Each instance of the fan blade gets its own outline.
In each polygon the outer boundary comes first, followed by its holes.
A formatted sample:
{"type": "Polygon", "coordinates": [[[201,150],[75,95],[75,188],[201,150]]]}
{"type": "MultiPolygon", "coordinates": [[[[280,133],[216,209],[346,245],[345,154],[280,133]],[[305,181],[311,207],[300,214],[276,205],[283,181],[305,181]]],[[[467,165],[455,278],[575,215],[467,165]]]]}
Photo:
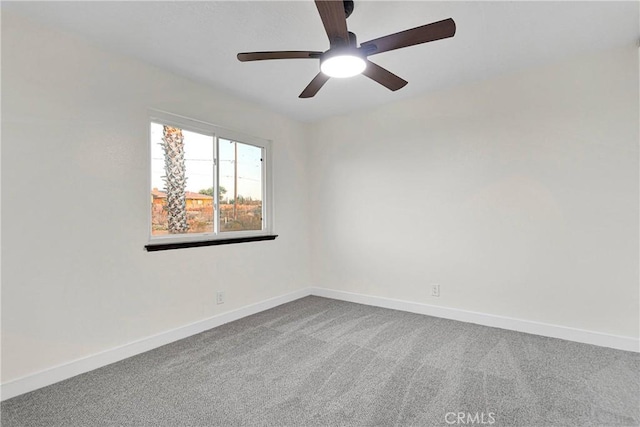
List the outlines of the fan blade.
{"type": "Polygon", "coordinates": [[[319,13],[332,48],[335,45],[347,45],[349,42],[349,36],[346,23],[346,18],[343,0],[316,0],[315,3],[319,13]]]}
{"type": "Polygon", "coordinates": [[[367,66],[362,74],[384,86],[390,90],[395,91],[405,86],[408,82],[394,74],[382,67],[372,62],[367,60],[367,66]]]}
{"type": "Polygon", "coordinates": [[[253,61],[277,59],[317,58],[319,58],[322,52],[308,51],[269,51],[265,52],[257,52],[239,53],[237,56],[238,60],[242,62],[253,61]]]}
{"type": "Polygon", "coordinates": [[[303,91],[299,96],[299,98],[310,98],[314,96],[329,79],[330,77],[321,72],[321,73],[317,74],[316,76],[303,91]]]}
{"type": "Polygon", "coordinates": [[[446,38],[453,37],[456,31],[456,25],[452,18],[444,20],[396,33],[362,43],[360,48],[365,51],[367,55],[371,55],[415,45],[446,38]]]}

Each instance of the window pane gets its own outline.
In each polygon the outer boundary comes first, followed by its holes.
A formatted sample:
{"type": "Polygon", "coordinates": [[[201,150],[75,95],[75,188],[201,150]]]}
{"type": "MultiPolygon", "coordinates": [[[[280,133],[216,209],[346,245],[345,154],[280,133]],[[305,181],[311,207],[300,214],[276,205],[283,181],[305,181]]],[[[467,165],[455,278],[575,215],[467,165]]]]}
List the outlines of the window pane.
{"type": "Polygon", "coordinates": [[[262,148],[234,141],[219,139],[219,150],[220,164],[219,169],[220,191],[220,231],[262,230],[262,201],[263,197],[262,172],[262,148]]]}
{"type": "Polygon", "coordinates": [[[156,123],[151,123],[152,174],[151,207],[152,213],[152,236],[171,234],[210,233],[214,231],[214,202],[213,194],[214,172],[213,137],[156,123]]]}

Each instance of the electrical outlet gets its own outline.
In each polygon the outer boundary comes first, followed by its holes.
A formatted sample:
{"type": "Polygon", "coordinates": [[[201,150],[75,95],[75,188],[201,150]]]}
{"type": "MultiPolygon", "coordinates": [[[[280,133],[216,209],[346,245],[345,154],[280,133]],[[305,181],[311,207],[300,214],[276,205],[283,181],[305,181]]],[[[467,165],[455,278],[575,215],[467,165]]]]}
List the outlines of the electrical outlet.
{"type": "Polygon", "coordinates": [[[435,297],[439,297],[440,295],[440,285],[438,284],[432,284],[432,290],[431,295],[435,297]]]}
{"type": "Polygon", "coordinates": [[[216,295],[216,300],[217,304],[223,304],[225,301],[225,296],[224,292],[219,291],[216,295]]]}

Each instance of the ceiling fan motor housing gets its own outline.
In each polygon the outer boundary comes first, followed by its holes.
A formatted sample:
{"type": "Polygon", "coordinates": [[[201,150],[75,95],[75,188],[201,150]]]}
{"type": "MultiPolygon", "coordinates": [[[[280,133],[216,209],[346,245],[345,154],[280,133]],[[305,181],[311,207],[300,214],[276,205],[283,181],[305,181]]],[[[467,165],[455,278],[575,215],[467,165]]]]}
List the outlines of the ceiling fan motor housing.
{"type": "Polygon", "coordinates": [[[348,35],[349,39],[345,41],[342,37],[337,37],[330,41],[330,50],[343,48],[356,49],[357,47],[357,35],[349,30],[348,35]]]}
{"type": "Polygon", "coordinates": [[[349,42],[347,45],[341,44],[332,44],[331,48],[325,52],[320,56],[320,61],[321,63],[328,59],[332,57],[344,55],[355,56],[360,57],[364,59],[366,57],[365,53],[361,50],[357,48],[357,38],[355,33],[349,31],[349,42]]]}
{"type": "Polygon", "coordinates": [[[350,77],[362,73],[365,69],[367,64],[365,51],[357,48],[357,44],[356,37],[354,33],[349,32],[349,44],[333,44],[329,50],[321,54],[320,59],[320,68],[323,73],[331,77],[350,77]]]}

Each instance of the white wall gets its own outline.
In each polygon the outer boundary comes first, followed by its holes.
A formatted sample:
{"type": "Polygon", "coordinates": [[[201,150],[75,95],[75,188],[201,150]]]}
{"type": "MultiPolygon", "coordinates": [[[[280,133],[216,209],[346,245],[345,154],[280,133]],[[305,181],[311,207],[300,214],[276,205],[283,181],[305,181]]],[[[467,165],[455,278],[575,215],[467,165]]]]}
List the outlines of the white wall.
{"type": "Polygon", "coordinates": [[[46,29],[3,11],[2,16],[2,262],[2,383],[236,308],[310,286],[309,267],[307,180],[303,127],[288,119],[199,84],[130,59],[100,50],[77,38],[46,29]],[[273,140],[276,226],[279,237],[273,241],[146,253],[148,203],[147,110],[150,106],[273,140]],[[226,304],[215,305],[215,291],[226,291],[226,304]]]}
{"type": "Polygon", "coordinates": [[[240,307],[313,285],[334,289],[433,304],[638,338],[638,52],[631,48],[570,60],[561,64],[401,102],[358,114],[302,125],[221,92],[124,57],[100,50],[77,38],[46,29],[2,11],[2,383],[240,307]],[[147,253],[143,249],[147,236],[147,108],[161,109],[274,140],[277,241],[147,253]],[[429,296],[429,283],[442,285],[442,297],[429,296]],[[215,306],[215,291],[227,292],[227,303],[215,306]]]}
{"type": "Polygon", "coordinates": [[[363,294],[450,307],[623,336],[638,338],[639,317],[638,54],[636,46],[568,60],[559,64],[392,104],[372,111],[325,120],[310,127],[313,139],[311,152],[312,274],[316,286],[363,294]],[[430,283],[442,285],[439,299],[430,296],[430,283]]]}

